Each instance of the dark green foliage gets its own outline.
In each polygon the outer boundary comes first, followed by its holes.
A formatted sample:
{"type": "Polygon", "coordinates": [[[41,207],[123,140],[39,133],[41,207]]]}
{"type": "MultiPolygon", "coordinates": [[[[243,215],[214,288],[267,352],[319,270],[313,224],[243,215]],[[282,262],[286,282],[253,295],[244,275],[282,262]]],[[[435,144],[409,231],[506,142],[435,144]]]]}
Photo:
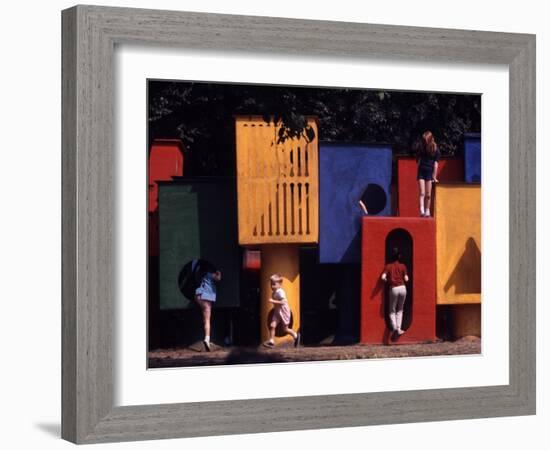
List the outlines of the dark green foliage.
{"type": "Polygon", "coordinates": [[[182,139],[186,147],[186,174],[191,175],[235,175],[235,156],[234,115],[240,114],[261,115],[267,120],[283,121],[284,127],[278,138],[282,140],[304,134],[310,139],[314,138],[313,131],[306,128],[305,116],[313,115],[319,118],[319,138],[326,141],[390,143],[396,154],[411,154],[413,143],[426,129],[433,131],[443,156],[457,155],[462,147],[463,133],[481,131],[481,96],[477,95],[347,89],[276,86],[260,85],[149,81],[149,139],[175,137],[182,139]]]}

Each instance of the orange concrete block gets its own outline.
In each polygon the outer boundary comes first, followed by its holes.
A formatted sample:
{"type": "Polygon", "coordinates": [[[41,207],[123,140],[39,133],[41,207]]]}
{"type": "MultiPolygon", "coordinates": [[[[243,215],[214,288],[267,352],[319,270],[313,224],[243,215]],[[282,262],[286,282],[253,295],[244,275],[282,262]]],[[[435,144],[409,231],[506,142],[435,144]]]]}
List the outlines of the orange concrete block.
{"type": "Polygon", "coordinates": [[[481,185],[461,184],[438,184],[436,188],[437,192],[436,201],[437,281],[437,304],[446,304],[481,303],[481,185]]]}
{"type": "Polygon", "coordinates": [[[318,243],[318,130],[315,118],[308,118],[308,125],[316,135],[310,142],[305,135],[294,139],[288,139],[283,143],[277,143],[281,124],[266,123],[261,116],[237,116],[236,121],[237,181],[239,239],[240,245],[250,245],[280,243],[318,243]]]}

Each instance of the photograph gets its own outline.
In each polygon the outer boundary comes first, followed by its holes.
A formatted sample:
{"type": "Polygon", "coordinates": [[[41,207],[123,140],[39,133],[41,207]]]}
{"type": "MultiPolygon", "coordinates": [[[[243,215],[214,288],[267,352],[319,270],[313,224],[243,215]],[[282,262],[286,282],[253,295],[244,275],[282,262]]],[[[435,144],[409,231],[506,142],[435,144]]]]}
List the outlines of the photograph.
{"type": "Polygon", "coordinates": [[[147,79],[147,193],[148,216],[147,298],[148,369],[198,366],[323,361],[481,354],[481,124],[482,94],[414,91],[210,82],[181,80],[147,79]]]}

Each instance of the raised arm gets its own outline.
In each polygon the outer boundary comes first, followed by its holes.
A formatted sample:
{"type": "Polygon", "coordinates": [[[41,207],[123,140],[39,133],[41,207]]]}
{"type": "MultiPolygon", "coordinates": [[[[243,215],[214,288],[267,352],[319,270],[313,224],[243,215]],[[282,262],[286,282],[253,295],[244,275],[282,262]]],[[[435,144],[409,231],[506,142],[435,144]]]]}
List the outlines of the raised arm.
{"type": "Polygon", "coordinates": [[[359,200],[359,204],[362,209],[364,213],[364,214],[368,215],[368,211],[366,207],[366,206],[362,200],[359,200]]]}
{"type": "Polygon", "coordinates": [[[285,303],[285,301],[283,300],[275,300],[272,298],[271,297],[268,301],[273,304],[277,304],[280,305],[285,303]]]}
{"type": "Polygon", "coordinates": [[[434,164],[432,178],[433,182],[438,182],[437,175],[438,165],[438,161],[434,161],[434,164]]]}
{"type": "Polygon", "coordinates": [[[434,157],[433,171],[432,178],[433,182],[437,183],[438,181],[437,176],[438,166],[438,162],[440,158],[440,153],[439,148],[436,147],[436,149],[434,157]]]}

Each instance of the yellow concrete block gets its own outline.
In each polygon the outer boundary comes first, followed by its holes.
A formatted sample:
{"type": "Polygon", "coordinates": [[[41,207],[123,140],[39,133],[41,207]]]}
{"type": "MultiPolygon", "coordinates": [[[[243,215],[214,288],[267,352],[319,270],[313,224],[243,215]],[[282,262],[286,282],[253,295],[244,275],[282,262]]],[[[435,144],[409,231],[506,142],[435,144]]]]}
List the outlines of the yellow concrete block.
{"type": "Polygon", "coordinates": [[[437,258],[437,304],[464,304],[481,302],[481,186],[472,184],[438,184],[436,187],[437,193],[435,197],[437,258]]]}
{"type": "Polygon", "coordinates": [[[240,245],[250,245],[280,243],[318,243],[318,128],[315,118],[308,118],[308,124],[315,133],[315,137],[311,142],[304,136],[278,143],[278,134],[282,124],[266,123],[261,116],[236,116],[237,179],[239,240],[240,245]]]}
{"type": "MultiPolygon", "coordinates": [[[[260,316],[261,334],[262,342],[267,340],[269,331],[267,321],[269,313],[274,306],[267,301],[271,298],[272,292],[270,285],[270,276],[274,274],[279,274],[283,279],[282,287],[286,294],[292,314],[293,322],[292,327],[296,332],[300,327],[300,284],[299,261],[299,246],[290,244],[292,245],[265,245],[261,247],[261,272],[260,303],[260,316]]],[[[291,336],[276,337],[276,344],[293,341],[291,336]]]]}

